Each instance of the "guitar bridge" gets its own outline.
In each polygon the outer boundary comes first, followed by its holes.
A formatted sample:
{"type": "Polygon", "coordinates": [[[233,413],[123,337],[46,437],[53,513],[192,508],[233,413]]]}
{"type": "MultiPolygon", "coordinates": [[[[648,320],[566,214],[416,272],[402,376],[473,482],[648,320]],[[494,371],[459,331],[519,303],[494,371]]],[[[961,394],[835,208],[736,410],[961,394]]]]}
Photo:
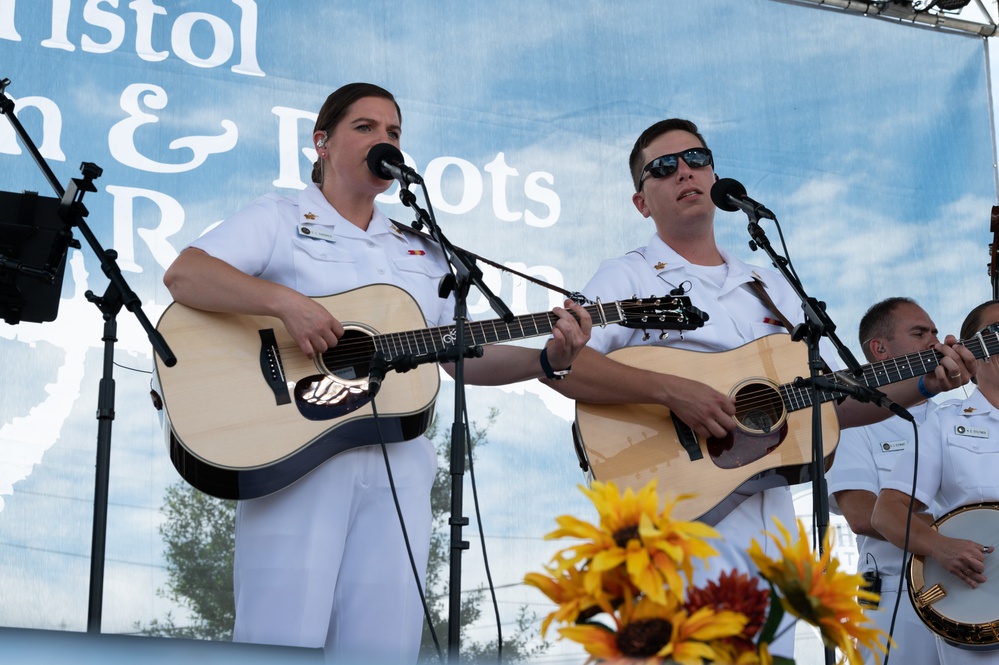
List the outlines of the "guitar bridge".
{"type": "Polygon", "coordinates": [[[290,404],[291,399],[285,379],[280,354],[277,345],[274,329],[263,329],[258,331],[261,341],[261,347],[259,356],[260,366],[263,378],[274,394],[276,405],[290,404]]]}
{"type": "Polygon", "coordinates": [[[696,434],[691,427],[681,420],[671,410],[670,415],[679,441],[688,454],[690,461],[695,461],[703,458],[703,453],[700,447],[696,434]]]}

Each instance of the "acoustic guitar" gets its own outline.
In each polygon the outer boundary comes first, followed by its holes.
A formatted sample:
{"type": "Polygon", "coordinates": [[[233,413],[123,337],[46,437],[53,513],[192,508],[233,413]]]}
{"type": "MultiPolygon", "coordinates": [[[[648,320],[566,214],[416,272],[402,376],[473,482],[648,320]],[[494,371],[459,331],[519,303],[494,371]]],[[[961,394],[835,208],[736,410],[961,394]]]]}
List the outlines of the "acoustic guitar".
{"type": "MultiPolygon", "coordinates": [[[[431,421],[440,380],[437,359],[456,344],[454,326],[427,328],[419,305],[407,292],[395,286],[380,284],[315,299],[337,317],[347,330],[336,346],[310,360],[299,348],[277,318],[208,312],[172,303],[156,326],[178,356],[177,365],[168,368],[156,357],[154,401],[162,402],[171,460],[182,477],[193,486],[216,497],[231,499],[257,498],[286,487],[329,458],[350,449],[375,443],[407,441],[425,432],[431,421]],[[374,424],[370,377],[376,357],[396,372],[386,375],[377,394],[378,429],[374,424]]],[[[587,305],[594,325],[614,324],[648,330],[688,330],[703,326],[705,315],[691,305],[688,298],[670,296],[587,305]]],[[[519,316],[508,323],[500,319],[467,323],[469,347],[549,335],[558,319],[552,312],[519,316]]]]}
{"type": "MultiPolygon", "coordinates": [[[[807,346],[784,334],[773,334],[726,352],[701,352],[653,346],[631,346],[611,352],[608,357],[631,366],[695,379],[735,398],[737,428],[723,439],[700,437],[665,406],[654,404],[593,404],[577,402],[574,435],[581,466],[595,479],[638,490],[655,477],[660,492],[696,495],[674,506],[673,517],[692,521],[714,508],[744,483],[772,470],[801,483],[813,458],[810,414],[796,413],[812,405],[812,391],[799,378],[808,376],[807,346]]],[[[828,374],[824,377],[841,385],[858,383],[875,388],[929,373],[939,365],[941,354],[931,349],[862,366],[857,373],[843,371],[828,374]]],[[[832,454],[838,441],[839,427],[831,401],[841,396],[834,391],[821,391],[823,458],[832,454]]],[[[999,353],[999,324],[993,324],[962,343],[979,359],[999,353]]]]}

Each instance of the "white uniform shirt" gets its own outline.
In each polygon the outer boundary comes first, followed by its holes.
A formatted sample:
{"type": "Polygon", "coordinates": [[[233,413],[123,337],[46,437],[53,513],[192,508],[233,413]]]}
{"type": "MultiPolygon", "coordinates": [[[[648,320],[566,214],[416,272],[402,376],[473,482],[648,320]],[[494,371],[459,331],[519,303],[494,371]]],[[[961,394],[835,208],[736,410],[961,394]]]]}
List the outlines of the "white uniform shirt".
{"type": "MultiPolygon", "coordinates": [[[[999,413],[977,390],[965,400],[947,402],[935,412],[929,415],[919,429],[918,476],[914,496],[926,505],[933,505],[935,499],[941,516],[963,505],[999,500],[999,413]]],[[[910,452],[900,459],[883,486],[913,495],[913,466],[917,457],[910,452]]]]}
{"type": "MultiPolygon", "coordinates": [[[[436,244],[396,229],[391,221],[377,209],[366,232],[344,219],[328,202],[315,184],[310,184],[296,199],[275,194],[264,195],[191,244],[245,273],[287,286],[311,297],[334,294],[376,283],[394,284],[409,292],[421,306],[427,325],[444,325],[453,319],[453,303],[437,296],[439,281],[449,270],[436,244]]],[[[417,321],[413,328],[422,327],[417,321]]]]}
{"type": "Polygon", "coordinates": [[[652,344],[694,351],[720,351],[729,350],[769,334],[787,333],[782,323],[748,286],[756,274],[762,279],[777,308],[795,324],[803,319],[801,301],[780,275],[773,271],[751,266],[721,251],[725,264],[718,267],[693,266],[654,234],[647,247],[603,262],[582,293],[593,301],[598,297],[605,301],[666,295],[682,285],[694,306],[708,314],[710,320],[702,327],[682,334],[671,332],[667,340],[659,340],[657,334],[647,341],[642,340],[643,331],[617,326],[593,329],[589,346],[605,354],[622,347],[644,344],[652,344]],[[711,281],[714,276],[722,281],[720,286],[711,281]]]}
{"type": "MultiPolygon", "coordinates": [[[[827,476],[831,512],[842,515],[833,493],[848,490],[863,490],[877,496],[896,463],[906,452],[912,450],[914,433],[912,424],[898,417],[893,417],[884,421],[867,426],[848,429],[843,432],[835,452],[834,463],[827,476]]],[[[884,578],[890,577],[896,582],[902,568],[902,551],[885,540],[862,535],[857,535],[857,544],[859,555],[858,571],[876,571],[884,578]]],[[[935,402],[929,401],[908,409],[920,425],[937,407],[935,402]]]]}
{"type": "MultiPolygon", "coordinates": [[[[935,634],[926,627],[913,608],[906,591],[901,550],[885,540],[858,534],[857,543],[859,555],[858,572],[876,572],[881,578],[881,598],[877,608],[865,607],[863,612],[886,634],[890,630],[896,602],[898,606],[893,635],[895,644],[890,653],[890,662],[931,664],[939,662],[935,634]]],[[[834,463],[827,476],[831,512],[842,514],[834,496],[835,491],[864,490],[876,496],[898,461],[914,448],[914,433],[912,424],[898,417],[894,417],[868,426],[845,430],[836,449],[834,463]]],[[[937,407],[936,402],[929,401],[907,409],[920,425],[937,407]]],[[[865,665],[875,665],[884,659],[861,646],[865,665]]],[[[929,512],[936,514],[932,505],[929,512]]]]}
{"type": "MultiPolygon", "coordinates": [[[[913,470],[918,453],[909,450],[897,463],[884,484],[884,488],[893,489],[915,497],[925,505],[934,505],[938,515],[942,516],[962,506],[989,501],[999,501],[999,412],[976,390],[967,399],[947,402],[927,417],[919,428],[918,477],[913,492],[913,470]]],[[[958,665],[996,662],[996,651],[973,651],[953,646],[938,636],[936,643],[940,662],[946,665],[958,665]]],[[[987,584],[995,584],[991,578],[987,584]]]]}

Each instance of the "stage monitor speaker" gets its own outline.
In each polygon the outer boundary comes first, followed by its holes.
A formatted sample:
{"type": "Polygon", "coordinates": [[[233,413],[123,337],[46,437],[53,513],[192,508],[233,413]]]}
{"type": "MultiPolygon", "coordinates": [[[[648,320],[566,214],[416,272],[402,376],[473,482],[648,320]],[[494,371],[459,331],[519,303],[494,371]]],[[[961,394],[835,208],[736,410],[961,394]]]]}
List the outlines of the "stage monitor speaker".
{"type": "Polygon", "coordinates": [[[0,192],[0,317],[9,324],[17,324],[23,321],[40,323],[54,321],[58,313],[68,246],[78,246],[72,238],[72,231],[58,215],[60,199],[41,197],[33,192],[16,193],[0,192]]]}

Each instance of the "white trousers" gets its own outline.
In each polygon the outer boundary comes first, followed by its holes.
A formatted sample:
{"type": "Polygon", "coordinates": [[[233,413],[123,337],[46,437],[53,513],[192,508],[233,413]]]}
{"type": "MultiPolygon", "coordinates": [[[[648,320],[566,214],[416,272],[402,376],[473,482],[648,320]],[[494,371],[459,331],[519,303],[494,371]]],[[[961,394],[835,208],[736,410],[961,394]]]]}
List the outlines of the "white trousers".
{"type": "MultiPolygon", "coordinates": [[[[371,446],[340,453],[291,486],[266,497],[240,502],[237,513],[234,577],[236,612],[234,641],[308,647],[324,647],[327,661],[415,663],[419,652],[423,612],[388,481],[380,446],[371,446]]],[[[393,475],[421,583],[425,580],[431,529],[430,493],[438,461],[432,442],[422,437],[411,441],[388,445],[393,475]]]]}
{"type": "MultiPolygon", "coordinates": [[[[894,643],[889,652],[889,663],[929,665],[935,665],[940,662],[937,656],[937,637],[921,620],[913,607],[906,588],[903,586],[893,635],[894,643]]],[[[865,609],[864,614],[875,623],[877,628],[888,634],[890,626],[892,614],[898,593],[899,578],[895,576],[882,577],[882,592],[878,609],[865,609]]],[[[866,665],[882,665],[884,654],[875,654],[864,648],[860,648],[866,665]]]]}
{"type": "Polygon", "coordinates": [[[995,664],[999,663],[999,650],[979,651],[974,651],[954,646],[948,643],[941,638],[937,637],[937,652],[939,656],[939,662],[943,665],[976,665],[995,664]]]}
{"type": "MultiPolygon", "coordinates": [[[[794,538],[797,533],[797,526],[790,489],[786,485],[759,491],[743,501],[726,516],[714,525],[722,536],[722,540],[709,540],[709,544],[719,552],[718,556],[708,559],[706,569],[701,562],[694,561],[694,586],[702,586],[709,581],[717,580],[722,572],[733,570],[745,573],[751,578],[759,575],[759,571],[746,552],[754,540],[758,542],[765,554],[771,557],[778,556],[779,548],[765,533],[771,533],[781,538],[773,519],[778,519],[794,538]]],[[[794,656],[796,619],[789,613],[785,613],[777,633],[777,637],[769,647],[772,655],[790,658],[794,656]]],[[[761,578],[759,584],[762,589],[768,588],[766,582],[761,578]]]]}

